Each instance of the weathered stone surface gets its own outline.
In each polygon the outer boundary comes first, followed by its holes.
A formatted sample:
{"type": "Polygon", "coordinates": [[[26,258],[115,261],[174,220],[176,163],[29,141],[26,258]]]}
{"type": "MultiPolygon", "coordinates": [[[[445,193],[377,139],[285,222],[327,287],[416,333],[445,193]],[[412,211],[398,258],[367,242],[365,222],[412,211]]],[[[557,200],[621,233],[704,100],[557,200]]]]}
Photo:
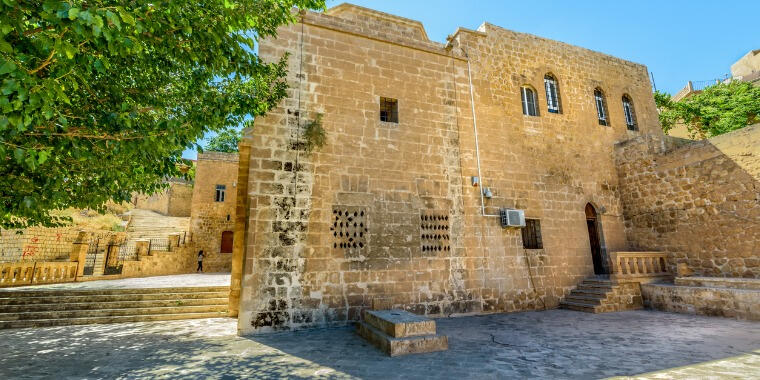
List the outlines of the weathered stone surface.
{"type": "Polygon", "coordinates": [[[582,279],[593,273],[585,206],[592,202],[599,211],[602,252],[627,249],[613,151],[614,143],[642,134],[661,134],[646,67],[589,50],[485,24],[477,31],[458,29],[449,46],[429,41],[419,22],[351,5],[342,5],[323,14],[306,12],[302,23],[281,28],[276,39],[262,41],[258,54],[270,62],[289,52],[288,96],[244,135],[250,146],[248,188],[247,246],[239,320],[241,334],[356,322],[376,297],[393,297],[393,307],[428,316],[440,316],[553,308],[582,279]],[[478,175],[474,126],[476,115],[482,186],[488,187],[494,196],[485,200],[485,213],[493,215],[502,207],[524,209],[528,218],[541,219],[543,249],[524,249],[520,229],[502,229],[497,217],[481,215],[481,187],[472,187],[470,177],[478,175]],[[560,82],[561,113],[548,112],[543,91],[539,91],[540,117],[524,116],[521,110],[520,90],[523,85],[542,90],[548,72],[560,82]],[[309,153],[304,150],[303,129],[320,114],[327,138],[326,146],[309,153]],[[603,88],[608,104],[610,126],[599,125],[592,95],[596,87],[603,88]],[[399,123],[380,121],[380,97],[398,99],[399,123]],[[630,131],[625,127],[621,99],[627,93],[635,103],[638,131],[630,131]],[[470,100],[470,72],[474,104],[470,100]]]}
{"type": "Polygon", "coordinates": [[[641,288],[645,303],[647,307],[659,310],[683,313],[725,317],[743,320],[760,320],[760,289],[747,289],[716,287],[690,286],[683,286],[667,284],[642,284],[641,288]]]}
{"type": "Polygon", "coordinates": [[[377,347],[390,356],[396,356],[419,353],[426,353],[440,351],[444,351],[448,349],[448,340],[446,336],[442,335],[424,335],[401,338],[395,338],[388,335],[366,322],[360,321],[357,324],[357,333],[365,339],[377,347]]]}
{"type": "Polygon", "coordinates": [[[616,148],[616,161],[620,178],[620,193],[626,224],[626,233],[633,249],[665,251],[669,254],[671,272],[686,276],[692,272],[698,276],[760,278],[760,150],[760,124],[702,141],[691,141],[668,137],[643,136],[618,144],[616,148]],[[677,265],[686,266],[689,271],[675,270],[677,265]]]}
{"type": "Polygon", "coordinates": [[[151,210],[167,216],[180,217],[189,217],[191,213],[191,204],[193,193],[193,184],[182,180],[174,179],[169,181],[169,186],[166,190],[150,195],[137,194],[133,198],[134,204],[136,208],[141,209],[151,210]]]}
{"type": "Polygon", "coordinates": [[[643,308],[643,301],[639,283],[637,282],[616,282],[592,277],[585,280],[564,299],[560,304],[564,308],[572,310],[596,313],[613,312],[629,310],[634,310],[643,308]]]}
{"type": "Polygon", "coordinates": [[[760,290],[760,279],[736,278],[726,278],[704,277],[677,277],[674,281],[675,285],[686,286],[691,286],[714,287],[723,288],[746,289],[760,290]]]}
{"type": "Polygon", "coordinates": [[[394,310],[383,310],[379,311],[371,310],[364,310],[363,315],[365,321],[376,328],[393,337],[399,338],[423,335],[434,335],[436,331],[435,321],[401,310],[396,309],[394,310]]]}

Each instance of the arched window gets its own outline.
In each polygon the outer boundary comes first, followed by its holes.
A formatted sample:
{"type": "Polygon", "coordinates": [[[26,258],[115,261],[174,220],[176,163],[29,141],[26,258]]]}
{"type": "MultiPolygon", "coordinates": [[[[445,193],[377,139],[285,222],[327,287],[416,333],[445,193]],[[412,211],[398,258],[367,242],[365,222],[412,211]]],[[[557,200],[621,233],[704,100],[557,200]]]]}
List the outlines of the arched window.
{"type": "Polygon", "coordinates": [[[531,116],[538,116],[538,110],[537,105],[536,92],[531,88],[527,86],[522,86],[521,90],[522,110],[524,115],[531,116]]]}
{"type": "Polygon", "coordinates": [[[622,98],[622,102],[625,119],[626,125],[628,130],[634,131],[638,129],[636,119],[634,107],[631,98],[625,93],[622,98]]]}
{"type": "Polygon", "coordinates": [[[555,77],[551,74],[547,73],[544,78],[545,89],[547,102],[547,106],[548,112],[555,113],[561,113],[560,108],[560,102],[558,85],[555,77]]]}
{"type": "Polygon", "coordinates": [[[597,111],[598,121],[600,125],[607,126],[609,125],[607,107],[605,99],[604,94],[601,89],[597,88],[594,91],[594,97],[597,111]]]}

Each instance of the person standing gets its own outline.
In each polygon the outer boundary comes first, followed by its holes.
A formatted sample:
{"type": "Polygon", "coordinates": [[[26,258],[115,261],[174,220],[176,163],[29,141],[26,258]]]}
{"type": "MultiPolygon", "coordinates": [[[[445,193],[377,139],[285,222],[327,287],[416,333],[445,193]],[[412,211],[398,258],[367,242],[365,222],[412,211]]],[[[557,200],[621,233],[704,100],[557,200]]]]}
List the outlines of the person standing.
{"type": "Polygon", "coordinates": [[[198,254],[198,259],[197,257],[198,262],[198,266],[196,272],[203,272],[202,264],[203,262],[204,254],[203,250],[200,250],[198,254]]]}

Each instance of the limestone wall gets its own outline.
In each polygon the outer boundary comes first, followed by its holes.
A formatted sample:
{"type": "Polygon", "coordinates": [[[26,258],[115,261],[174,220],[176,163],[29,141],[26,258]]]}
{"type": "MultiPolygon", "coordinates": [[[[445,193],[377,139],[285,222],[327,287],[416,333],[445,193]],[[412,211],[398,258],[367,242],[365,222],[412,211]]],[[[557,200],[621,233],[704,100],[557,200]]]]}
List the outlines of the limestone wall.
{"type": "Polygon", "coordinates": [[[168,188],[163,191],[150,195],[138,194],[135,198],[135,208],[151,210],[167,216],[184,217],[190,216],[191,205],[192,201],[193,187],[193,183],[177,182],[170,183],[168,188]]]}
{"type": "Polygon", "coordinates": [[[52,261],[64,260],[68,260],[72,249],[72,244],[77,237],[79,231],[69,228],[48,228],[34,227],[23,230],[23,233],[18,234],[16,230],[0,230],[0,262],[52,261]]]}
{"type": "Polygon", "coordinates": [[[281,29],[277,39],[263,42],[258,53],[270,62],[289,52],[289,96],[245,134],[250,147],[247,209],[249,213],[239,323],[241,333],[342,323],[357,319],[361,308],[369,306],[373,298],[391,298],[394,306],[432,316],[550,308],[593,269],[584,208],[590,201],[600,213],[603,250],[625,250],[626,246],[612,145],[641,133],[658,133],[659,127],[645,67],[591,51],[484,24],[481,31],[457,30],[450,49],[429,41],[414,21],[347,5],[326,14],[307,13],[304,23],[281,29]],[[525,251],[519,229],[502,229],[496,216],[481,216],[480,188],[471,186],[470,177],[478,176],[467,58],[470,58],[483,182],[495,195],[486,201],[486,214],[494,215],[500,207],[524,208],[527,217],[541,219],[543,249],[525,251]],[[522,116],[519,87],[528,84],[542,91],[545,73],[552,73],[560,83],[562,114],[547,113],[544,92],[539,90],[540,117],[522,116]],[[327,146],[309,155],[303,150],[302,129],[320,113],[328,136],[327,146]],[[606,90],[611,126],[598,125],[592,92],[599,85],[606,90]],[[626,130],[620,100],[625,92],[635,100],[639,131],[626,130]],[[379,121],[379,97],[398,99],[399,124],[379,121]]]}
{"type": "Polygon", "coordinates": [[[171,183],[170,192],[166,215],[178,217],[187,217],[191,215],[191,210],[193,191],[193,184],[175,183],[171,183]]]}
{"type": "Polygon", "coordinates": [[[742,289],[715,287],[704,287],[678,286],[670,284],[642,284],[641,289],[646,307],[655,309],[672,312],[734,318],[742,320],[753,320],[760,321],[760,289],[742,289]]]}
{"type": "Polygon", "coordinates": [[[234,232],[235,212],[237,193],[236,189],[237,183],[238,153],[205,152],[199,154],[197,162],[190,223],[190,230],[195,251],[203,250],[206,256],[204,260],[204,270],[211,272],[230,272],[232,252],[221,252],[222,232],[227,231],[234,232]],[[225,185],[225,197],[222,203],[215,200],[216,185],[225,185]]]}
{"type": "Polygon", "coordinates": [[[666,251],[670,254],[671,264],[685,263],[698,275],[708,276],[760,278],[760,124],[703,141],[693,142],[671,138],[645,136],[617,145],[617,159],[628,241],[633,249],[666,251]]]}
{"type": "MultiPolygon", "coordinates": [[[[124,266],[121,273],[120,278],[127,278],[153,276],[176,274],[194,273],[197,266],[197,257],[193,249],[189,247],[176,247],[169,251],[160,251],[154,250],[150,252],[150,255],[141,256],[138,260],[124,262],[124,266]]],[[[204,271],[207,264],[204,261],[204,271]]]]}

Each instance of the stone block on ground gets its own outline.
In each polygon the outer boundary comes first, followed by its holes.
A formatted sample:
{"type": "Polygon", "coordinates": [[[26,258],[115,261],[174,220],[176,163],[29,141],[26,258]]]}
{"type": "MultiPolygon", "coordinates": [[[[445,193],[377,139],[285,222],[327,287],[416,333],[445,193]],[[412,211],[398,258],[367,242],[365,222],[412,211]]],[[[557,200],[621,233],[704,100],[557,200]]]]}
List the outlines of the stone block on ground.
{"type": "Polygon", "coordinates": [[[394,356],[417,353],[424,353],[448,350],[448,340],[446,336],[436,334],[436,328],[435,321],[401,310],[365,310],[363,314],[365,320],[357,322],[357,333],[365,339],[389,355],[394,356]]]}

